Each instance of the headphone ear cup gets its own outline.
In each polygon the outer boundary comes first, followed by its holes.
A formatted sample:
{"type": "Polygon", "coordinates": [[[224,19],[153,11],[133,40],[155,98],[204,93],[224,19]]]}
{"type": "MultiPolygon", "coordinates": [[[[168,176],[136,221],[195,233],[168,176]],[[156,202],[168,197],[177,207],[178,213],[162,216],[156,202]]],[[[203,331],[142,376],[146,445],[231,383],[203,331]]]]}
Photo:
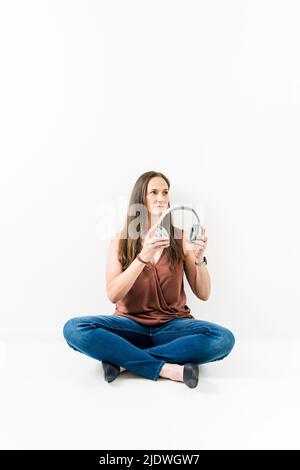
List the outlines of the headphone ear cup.
{"type": "Polygon", "coordinates": [[[195,224],[191,227],[190,234],[190,242],[192,242],[196,240],[199,234],[199,224],[195,224]]]}
{"type": "Polygon", "coordinates": [[[190,242],[193,242],[194,238],[194,226],[192,226],[190,230],[190,234],[189,236],[190,242]]]}
{"type": "Polygon", "coordinates": [[[169,237],[169,235],[167,231],[164,227],[160,226],[159,226],[155,229],[154,234],[154,236],[157,237],[169,237]]]}

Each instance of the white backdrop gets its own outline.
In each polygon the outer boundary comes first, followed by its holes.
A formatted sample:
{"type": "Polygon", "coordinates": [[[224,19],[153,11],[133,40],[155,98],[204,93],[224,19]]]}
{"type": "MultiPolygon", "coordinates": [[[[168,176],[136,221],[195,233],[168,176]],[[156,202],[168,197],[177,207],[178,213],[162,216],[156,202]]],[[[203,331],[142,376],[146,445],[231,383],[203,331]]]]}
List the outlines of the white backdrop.
{"type": "Polygon", "coordinates": [[[112,314],[114,307],[106,297],[105,268],[108,239],[100,236],[104,207],[112,207],[110,225],[122,222],[132,185],[141,173],[151,170],[162,171],[171,179],[171,203],[203,204],[208,241],[207,256],[213,291],[208,302],[198,300],[186,285],[189,305],[195,317],[210,320],[231,328],[237,337],[254,338],[299,337],[299,191],[300,66],[299,57],[299,5],[297,1],[124,1],[6,1],[0,2],[0,29],[1,171],[0,175],[1,233],[1,334],[45,338],[61,337],[63,324],[71,315],[112,314]]]}

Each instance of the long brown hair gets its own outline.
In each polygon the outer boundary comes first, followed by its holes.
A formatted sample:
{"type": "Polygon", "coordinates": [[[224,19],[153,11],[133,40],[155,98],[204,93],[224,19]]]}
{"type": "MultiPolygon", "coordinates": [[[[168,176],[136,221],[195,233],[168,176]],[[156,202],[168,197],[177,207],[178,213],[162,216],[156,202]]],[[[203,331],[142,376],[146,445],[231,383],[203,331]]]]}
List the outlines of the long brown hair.
{"type": "MultiPolygon", "coordinates": [[[[118,251],[118,258],[122,266],[123,272],[130,265],[141,250],[142,246],[140,240],[141,230],[143,234],[143,228],[138,223],[137,228],[139,235],[136,239],[130,237],[129,228],[136,215],[131,215],[130,209],[134,205],[143,205],[146,209],[146,201],[147,187],[150,180],[154,177],[160,177],[164,179],[170,189],[170,181],[165,175],[160,172],[153,171],[149,171],[142,174],[136,181],[132,190],[129,202],[125,223],[123,229],[121,230],[118,251]]],[[[168,248],[166,248],[170,270],[174,271],[176,265],[180,263],[184,258],[184,254],[182,246],[182,231],[173,225],[172,221],[171,212],[163,220],[162,225],[168,230],[170,239],[170,244],[168,248]]]]}

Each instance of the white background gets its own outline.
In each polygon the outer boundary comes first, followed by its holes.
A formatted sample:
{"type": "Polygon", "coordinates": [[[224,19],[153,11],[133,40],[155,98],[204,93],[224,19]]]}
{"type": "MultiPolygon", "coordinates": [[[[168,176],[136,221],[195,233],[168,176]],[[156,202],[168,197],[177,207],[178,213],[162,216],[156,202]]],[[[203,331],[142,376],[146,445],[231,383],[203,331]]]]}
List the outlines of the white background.
{"type": "MultiPolygon", "coordinates": [[[[188,303],[195,317],[212,321],[228,327],[234,332],[238,344],[270,341],[283,366],[299,364],[298,345],[300,324],[299,315],[299,172],[298,168],[300,115],[299,6],[297,1],[115,1],[56,1],[1,1],[0,6],[0,139],[1,325],[0,365],[7,371],[29,350],[37,357],[43,346],[58,344],[57,362],[74,352],[66,349],[62,336],[63,323],[73,315],[112,314],[115,306],[107,300],[105,285],[105,265],[109,236],[102,236],[106,223],[113,232],[122,222],[132,186],[141,173],[151,170],[162,171],[171,181],[170,202],[202,205],[208,241],[207,255],[212,283],[212,293],[208,303],[197,299],[186,284],[188,303]]],[[[3,447],[46,445],[35,431],[26,441],[25,432],[14,441],[7,432],[3,447]]],[[[72,447],[75,441],[60,440],[59,445],[54,438],[47,445],[72,447]]],[[[243,368],[236,348],[236,371],[243,368]]],[[[32,373],[38,381],[40,369],[32,365],[32,373]]],[[[76,358],[76,370],[88,363],[76,358]]],[[[260,446],[248,436],[247,445],[260,446]]],[[[203,442],[204,448],[213,445],[213,440],[203,442]]],[[[7,387],[8,402],[13,396],[7,387]]],[[[79,439],[77,445],[89,446],[79,439]]],[[[234,439],[227,446],[234,446],[234,439]]]]}

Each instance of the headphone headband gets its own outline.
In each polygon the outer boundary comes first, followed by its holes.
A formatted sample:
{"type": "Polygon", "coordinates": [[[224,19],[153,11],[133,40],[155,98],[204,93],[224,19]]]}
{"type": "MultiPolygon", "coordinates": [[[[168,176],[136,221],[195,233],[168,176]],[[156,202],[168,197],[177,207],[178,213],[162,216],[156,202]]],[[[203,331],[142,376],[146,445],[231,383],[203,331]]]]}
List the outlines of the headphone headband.
{"type": "Polygon", "coordinates": [[[197,219],[197,221],[200,225],[200,220],[198,215],[194,209],[192,207],[183,205],[173,205],[164,212],[159,219],[157,223],[159,225],[165,217],[167,215],[174,210],[188,210],[192,211],[195,215],[197,219]]]}

